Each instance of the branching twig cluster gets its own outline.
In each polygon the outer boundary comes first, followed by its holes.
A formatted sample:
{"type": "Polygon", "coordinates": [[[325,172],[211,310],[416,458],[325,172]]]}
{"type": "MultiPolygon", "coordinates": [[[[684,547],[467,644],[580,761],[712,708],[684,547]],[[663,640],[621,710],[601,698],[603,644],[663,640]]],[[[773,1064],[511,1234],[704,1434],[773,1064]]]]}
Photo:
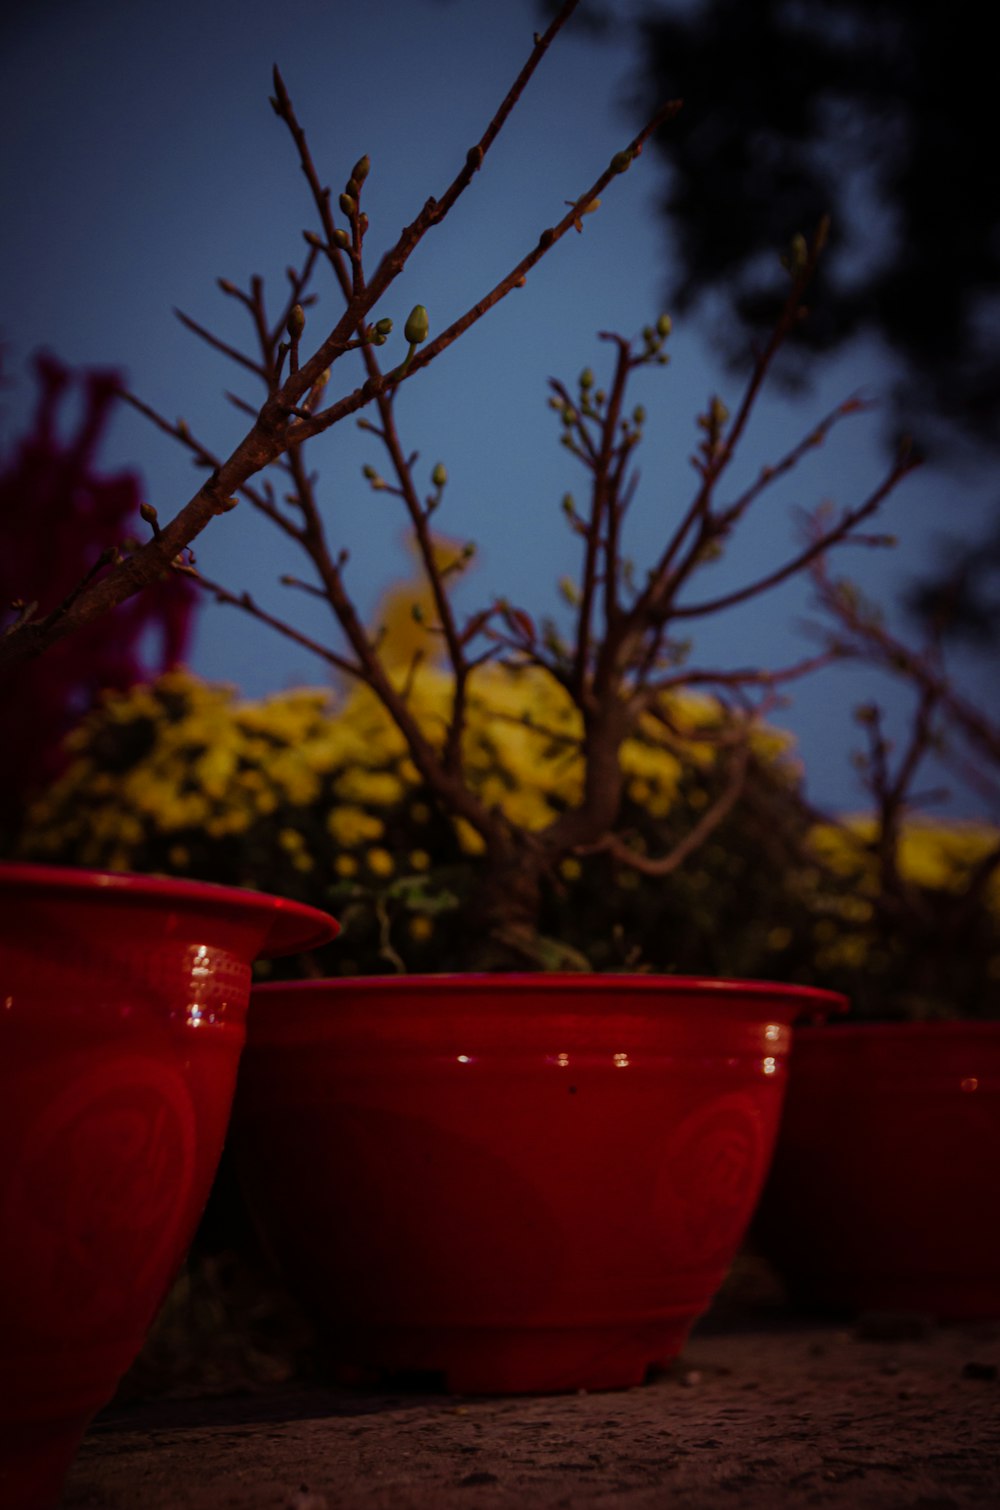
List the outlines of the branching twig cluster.
{"type": "MultiPolygon", "coordinates": [[[[402,364],[383,374],[370,368],[367,380],[324,407],[321,398],[332,367],[346,352],[378,343],[383,333],[367,319],[426,235],[446,218],[471,181],[552,42],[579,2],[566,0],[548,28],[536,37],[528,60],[480,139],[468,152],[462,168],[440,198],[429,198],[367,280],[362,271],[362,248],[368,220],[359,205],[367,159],[359,160],[338,202],[346,226],[337,224],[330,207],[331,190],[322,186],[280,74],[276,71],[272,106],[294,136],[314,198],[321,207],[322,234],[307,232],[309,252],[301,272],[293,272],[284,310],[273,324],[264,315],[262,282],[254,280],[248,295],[224,280],[223,290],[247,305],[254,320],[262,355],[256,363],[191,321],[185,322],[217,349],[266,380],[269,392],[246,435],[226,460],[217,460],[205,449],[203,458],[211,467],[208,477],[191,499],[145,543],[88,581],[69,601],[45,617],[21,614],[0,642],[0,664],[38,655],[58,640],[121,603],[168,572],[212,518],[229,511],[246,492],[248,482],[311,438],[365,407],[381,393],[392,391],[435,359],[514,288],[594,204],[608,184],[638,156],[650,135],[679,108],[677,101],[665,104],[556,224],[542,231],[536,244],[503,279],[434,340],[424,345],[426,330],[402,364]],[[321,254],[331,263],[341,287],[349,294],[342,316],[306,361],[300,358],[306,285],[321,254]]],[[[171,426],[157,417],[157,423],[187,439],[184,425],[171,426]]],[[[295,528],[277,509],[272,513],[283,529],[295,528]]]]}
{"type": "MultiPolygon", "coordinates": [[[[941,928],[941,918],[926,896],[902,874],[901,843],[907,818],[946,794],[936,790],[918,791],[915,784],[928,759],[934,755],[957,771],[960,777],[1000,812],[1000,724],[958,692],[949,676],[940,639],[932,635],[921,649],[908,644],[886,626],[882,614],[849,581],[833,579],[822,557],[810,568],[817,599],[835,628],[828,636],[828,653],[840,659],[854,659],[880,668],[907,685],[913,694],[913,715],[902,742],[894,742],[886,733],[884,712],[875,702],[862,705],[854,713],[866,736],[867,749],[856,759],[861,778],[873,804],[875,823],[870,846],[878,867],[880,904],[898,912],[902,909],[931,928],[941,928]]],[[[962,896],[965,907],[979,903],[1000,867],[999,842],[987,849],[968,877],[962,896]]]]}
{"type": "Polygon", "coordinates": [[[170,569],[186,572],[224,601],[268,624],[374,691],[401,732],[424,781],[446,811],[472,825],[484,842],[494,886],[493,909],[510,940],[533,911],[540,878],[568,853],[608,849],[618,861],[658,877],[675,869],[718,827],[740,797],[751,762],[749,733],[782,684],[815,668],[835,651],[772,670],[689,668],[676,628],[756,599],[801,572],[819,570],[830,549],[852,542],[873,543],[861,530],[916,462],[904,451],[867,498],[835,515],[818,511],[807,538],[773,569],[716,598],[690,596],[699,569],[724,550],[754,504],[863,403],[849,398],[728,501],[719,497],[777,351],[798,324],[826,236],[826,227],[793,245],[788,296],[771,338],[757,355],[733,417],[716,397],[699,417],[700,440],[692,460],[697,479],[692,499],[641,581],[622,553],[623,525],[638,486],[634,460],[646,417],[641,406],[629,407],[629,384],[637,369],[664,364],[671,322],[664,315],[635,339],[602,332],[614,355],[610,383],[602,390],[588,368],[573,391],[555,379],[550,400],[561,421],[563,444],[588,475],[585,506],[567,494],[562,509],[583,554],[579,580],[565,586],[574,621],[567,639],[550,619],[539,626],[523,608],[502,598],[463,618],[450,591],[474,547],[443,557],[432,528],[448,479],[442,463],[434,468],[429,494],[422,490],[396,422],[395,403],[399,390],[524,280],[538,262],[587,214],[679,105],[667,103],[500,281],[431,341],[427,312],[418,304],[405,324],[406,354],[391,365],[380,360],[393,323],[377,314],[380,302],[422,240],[447,217],[477,172],[543,55],[577,4],[568,0],[533,50],[491,122],[440,199],[430,199],[369,275],[366,258],[368,157],[356,162],[334,207],[281,76],[275,71],[273,107],[291,134],[318,219],[318,229],[305,232],[307,251],[273,314],[259,277],[246,290],[220,279],[222,292],[245,307],[254,334],[250,356],[183,314],[185,327],[264,385],[260,408],[231,393],[229,398],[253,423],[229,458],[219,458],[181,421],[171,423],[131,395],[129,402],[187,447],[209,475],[192,499],[166,525],[148,508],[152,540],[80,587],[71,601],[45,620],[22,619],[4,646],[9,656],[35,652],[170,569]],[[434,611],[424,626],[429,644],[444,653],[453,688],[445,737],[436,743],[415,714],[409,695],[420,656],[402,680],[359,615],[345,581],[346,556],[330,542],[306,446],[332,426],[367,409],[359,423],[383,449],[388,479],[369,465],[368,485],[398,498],[411,527],[434,611]],[[538,833],[519,829],[476,794],[463,772],[463,738],[471,679],[488,660],[539,670],[554,680],[578,711],[584,778],[583,797],[538,833]],[[646,718],[669,721],[669,695],[694,685],[712,689],[729,714],[716,735],[723,774],[721,791],[691,830],[664,856],[639,855],[616,828],[622,797],[621,744],[646,718]],[[187,548],[212,517],[234,507],[242,497],[303,550],[315,579],[285,578],[287,585],[326,601],[344,646],[330,650],[245,594],[204,578],[187,548]],[[343,312],[312,351],[304,348],[314,278],[325,265],[342,295],[343,312]],[[365,379],[330,399],[337,364],[350,352],[360,353],[365,379]]]}

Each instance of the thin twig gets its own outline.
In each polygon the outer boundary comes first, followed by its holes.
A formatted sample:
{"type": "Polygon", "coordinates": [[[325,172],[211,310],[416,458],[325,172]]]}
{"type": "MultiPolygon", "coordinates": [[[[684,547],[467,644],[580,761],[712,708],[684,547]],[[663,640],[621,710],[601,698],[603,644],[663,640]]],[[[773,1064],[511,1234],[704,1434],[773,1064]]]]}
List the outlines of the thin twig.
{"type": "Polygon", "coordinates": [[[613,859],[647,876],[662,877],[674,873],[695,852],[699,849],[732,811],[744,788],[749,765],[749,746],[745,738],[735,750],[730,765],[726,787],[698,821],[668,853],[660,856],[648,856],[631,849],[618,834],[610,833],[593,845],[583,847],[582,852],[609,852],[613,859]]]}

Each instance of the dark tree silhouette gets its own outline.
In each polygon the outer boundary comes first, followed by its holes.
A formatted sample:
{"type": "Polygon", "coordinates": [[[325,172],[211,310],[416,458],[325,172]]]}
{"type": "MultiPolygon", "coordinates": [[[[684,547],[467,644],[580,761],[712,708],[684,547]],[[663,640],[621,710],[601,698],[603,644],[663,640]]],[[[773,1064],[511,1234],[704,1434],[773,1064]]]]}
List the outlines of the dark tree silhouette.
{"type": "Polygon", "coordinates": [[[800,349],[824,350],[861,334],[875,334],[900,360],[899,406],[908,427],[919,421],[932,446],[961,437],[1000,446],[1000,163],[995,150],[995,64],[982,32],[982,8],[968,0],[942,6],[929,0],[704,0],[693,6],[660,5],[640,22],[644,76],[638,95],[674,92],[686,100],[680,120],[655,144],[669,168],[664,208],[674,237],[675,308],[713,302],[728,352],[745,356],[745,331],[766,329],[783,294],[773,254],[797,232],[808,232],[825,212],[832,217],[831,243],[813,296],[814,312],[801,329],[800,349]]]}
{"type": "MultiPolygon", "coordinates": [[[[667,169],[662,208],[669,229],[668,296],[673,311],[697,310],[728,360],[745,363],[750,339],[769,328],[786,286],[775,253],[830,214],[831,240],[812,294],[810,316],[785,351],[782,374],[789,383],[805,381],[814,356],[862,337],[874,338],[896,366],[889,429],[914,434],[931,460],[992,460],[1000,445],[1000,172],[995,111],[995,59],[985,37],[982,6],[966,0],[717,0],[650,0],[638,11],[617,0],[592,0],[586,14],[594,25],[633,26],[639,46],[630,109],[641,110],[651,98],[682,97],[683,113],[653,144],[667,169]]],[[[987,640],[997,624],[1000,521],[990,537],[941,564],[937,578],[917,587],[910,606],[972,639],[987,640]]]]}

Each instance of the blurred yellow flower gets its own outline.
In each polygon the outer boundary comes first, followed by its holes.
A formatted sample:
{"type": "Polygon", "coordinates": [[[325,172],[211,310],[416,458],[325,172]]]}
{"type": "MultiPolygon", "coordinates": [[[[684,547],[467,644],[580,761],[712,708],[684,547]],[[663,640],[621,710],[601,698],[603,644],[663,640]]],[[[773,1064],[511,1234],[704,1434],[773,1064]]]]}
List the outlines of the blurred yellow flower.
{"type": "Polygon", "coordinates": [[[394,873],[395,867],[395,862],[392,855],[386,848],[377,847],[367,851],[365,855],[365,862],[368,868],[374,875],[384,878],[394,873]]]}
{"type": "Polygon", "coordinates": [[[345,848],[356,847],[370,840],[380,838],[384,832],[384,824],[381,819],[359,807],[346,805],[332,808],[326,818],[326,826],[329,833],[336,843],[345,848]]]}

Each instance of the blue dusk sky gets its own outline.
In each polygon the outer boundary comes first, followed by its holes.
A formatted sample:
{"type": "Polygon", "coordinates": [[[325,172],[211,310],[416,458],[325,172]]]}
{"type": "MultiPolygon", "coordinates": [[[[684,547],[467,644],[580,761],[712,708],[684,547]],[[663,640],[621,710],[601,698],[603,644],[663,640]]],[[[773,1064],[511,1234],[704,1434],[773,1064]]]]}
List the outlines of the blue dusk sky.
{"type": "MultiPolygon", "coordinates": [[[[255,379],[200,343],[175,319],[174,306],[238,344],[252,332],[215,280],[264,276],[276,308],[316,218],[289,136],[268,105],[272,63],[279,64],[324,180],[338,191],[363,152],[373,163],[364,193],[370,270],[429,195],[443,193],[528,55],[540,18],[530,0],[282,0],[136,0],[36,0],[0,22],[0,110],[3,134],[0,334],[8,383],[0,401],[0,444],[9,448],[34,409],[30,354],[46,347],[71,365],[118,367],[139,396],[225,457],[248,427],[223,390],[259,400],[255,379]]],[[[669,236],[655,210],[664,172],[649,152],[612,186],[580,235],[571,233],[512,295],[400,392],[396,412],[405,447],[420,452],[420,482],[443,460],[450,480],[437,521],[445,535],[476,540],[480,553],[460,592],[470,609],[503,594],[536,616],[559,612],[558,580],[578,569],[578,548],[559,507],[564,492],[584,493],[584,475],[559,443],[559,422],[547,405],[548,379],[593,367],[601,383],[611,356],[598,331],[634,334],[671,305],[669,236]]],[[[573,25],[556,41],[483,169],[446,223],[427,237],[377,313],[396,321],[387,357],[403,356],[402,326],[413,303],[426,305],[434,335],[494,285],[597,176],[637,127],[624,105],[638,63],[631,31],[625,24],[597,39],[573,25]]],[[[733,407],[740,385],[715,359],[701,323],[675,322],[670,366],[638,374],[633,393],[649,414],[626,550],[642,572],[692,491],[696,414],[716,390],[733,407]]],[[[887,468],[879,416],[855,418],[760,508],[722,562],[707,568],[698,591],[716,596],[781,562],[797,541],[796,509],[859,502],[887,468]]],[[[311,447],[333,545],[351,550],[348,582],[365,616],[374,616],[381,591],[410,568],[399,503],[369,491],[360,468],[382,462],[376,442],[348,420],[311,447]]],[[[988,478],[923,470],[905,483],[884,511],[882,528],[901,537],[895,552],[850,551],[839,563],[898,620],[896,606],[907,583],[939,555],[944,531],[972,537],[984,527],[993,501],[988,478]]],[[[775,717],[796,734],[815,801],[850,808],[861,804],[848,754],[861,741],[849,709],[875,694],[901,716],[903,701],[882,679],[840,667],[791,688],[792,703],[775,717]]],[[[319,637],[330,638],[320,607],[276,580],[307,569],[274,530],[244,505],[214,523],[195,546],[203,570],[319,637]]],[[[191,666],[255,696],[327,677],[323,663],[233,610],[207,603],[200,615],[191,666]]],[[[847,394],[887,392],[892,375],[871,345],[827,361],[808,396],[766,398],[733,477],[733,492],[847,394]]],[[[698,627],[694,658],[699,666],[786,665],[808,651],[809,586],[801,583],[698,627]]],[[[169,517],[196,491],[199,475],[179,445],[122,406],[101,455],[104,469],[136,468],[159,515],[169,517]]],[[[321,275],[304,342],[330,326],[341,308],[332,280],[321,275]]],[[[990,696],[996,668],[965,655],[960,674],[974,696],[990,696]]],[[[350,356],[336,368],[332,393],[353,389],[362,370],[350,356]]],[[[976,813],[976,800],[962,797],[952,810],[976,813]]]]}

